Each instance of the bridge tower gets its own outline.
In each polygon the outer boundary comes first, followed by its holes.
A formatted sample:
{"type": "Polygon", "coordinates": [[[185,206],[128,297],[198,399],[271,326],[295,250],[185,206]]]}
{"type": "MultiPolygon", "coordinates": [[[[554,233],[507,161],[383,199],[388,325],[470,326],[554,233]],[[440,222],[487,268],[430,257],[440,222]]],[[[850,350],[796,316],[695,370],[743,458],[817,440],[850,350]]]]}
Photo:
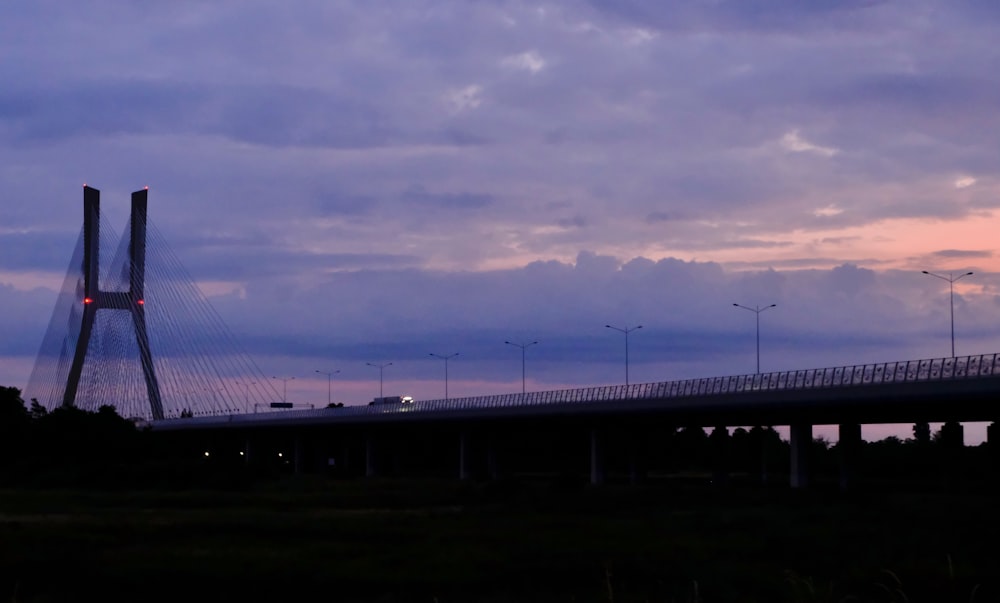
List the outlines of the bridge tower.
{"type": "Polygon", "coordinates": [[[163,407],[149,343],[144,306],[147,207],[148,188],[131,194],[131,227],[128,259],[129,287],[124,291],[102,291],[99,284],[100,252],[100,190],[84,185],[84,254],[83,261],[84,289],[82,323],[64,393],[63,406],[74,406],[77,392],[96,317],[99,311],[122,311],[130,313],[139,351],[141,365],[153,419],[164,419],[163,407]]]}

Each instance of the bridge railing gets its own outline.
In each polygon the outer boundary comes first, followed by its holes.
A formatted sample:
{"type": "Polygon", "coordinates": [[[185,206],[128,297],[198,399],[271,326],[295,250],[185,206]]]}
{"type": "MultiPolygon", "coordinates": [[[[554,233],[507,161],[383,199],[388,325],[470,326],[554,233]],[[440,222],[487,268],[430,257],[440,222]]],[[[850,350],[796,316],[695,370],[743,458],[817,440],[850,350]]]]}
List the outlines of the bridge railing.
{"type": "MultiPolygon", "coordinates": [[[[756,392],[865,387],[882,384],[1000,377],[1000,353],[965,357],[930,359],[728,376],[623,385],[596,386],[581,388],[443,399],[419,400],[403,404],[384,404],[283,412],[297,417],[328,416],[332,413],[344,416],[405,414],[539,406],[557,404],[585,404],[633,399],[666,399],[756,392]]],[[[232,422],[252,421],[256,418],[274,417],[275,413],[268,412],[257,415],[231,415],[226,419],[232,422]]],[[[200,421],[196,418],[184,420],[200,421]]]]}
{"type": "Polygon", "coordinates": [[[1000,353],[952,358],[943,358],[751,374],[623,385],[598,386],[572,389],[538,391],[521,394],[503,394],[445,399],[417,400],[408,404],[346,407],[333,410],[305,411],[309,413],[384,414],[506,408],[558,404],[581,404],[629,399],[663,399],[757,392],[861,387],[879,384],[977,378],[1000,376],[1000,353]]]}

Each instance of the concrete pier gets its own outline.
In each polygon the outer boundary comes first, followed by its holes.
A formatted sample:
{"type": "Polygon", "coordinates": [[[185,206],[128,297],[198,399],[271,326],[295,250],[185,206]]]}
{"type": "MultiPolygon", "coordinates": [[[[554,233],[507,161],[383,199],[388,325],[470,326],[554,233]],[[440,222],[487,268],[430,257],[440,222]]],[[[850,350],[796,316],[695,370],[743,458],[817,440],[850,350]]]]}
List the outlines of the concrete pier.
{"type": "Polygon", "coordinates": [[[812,444],[812,425],[807,423],[795,423],[790,426],[790,441],[791,451],[790,474],[790,486],[795,489],[806,488],[809,484],[809,468],[808,464],[809,450],[812,444]]]}
{"type": "Polygon", "coordinates": [[[840,487],[844,492],[853,486],[855,479],[856,468],[862,442],[861,431],[861,425],[856,423],[844,423],[839,425],[839,431],[837,447],[840,467],[840,487]]]}
{"type": "Polygon", "coordinates": [[[598,428],[592,428],[590,435],[590,483],[593,485],[600,485],[604,483],[605,479],[604,437],[604,435],[598,428]]]}

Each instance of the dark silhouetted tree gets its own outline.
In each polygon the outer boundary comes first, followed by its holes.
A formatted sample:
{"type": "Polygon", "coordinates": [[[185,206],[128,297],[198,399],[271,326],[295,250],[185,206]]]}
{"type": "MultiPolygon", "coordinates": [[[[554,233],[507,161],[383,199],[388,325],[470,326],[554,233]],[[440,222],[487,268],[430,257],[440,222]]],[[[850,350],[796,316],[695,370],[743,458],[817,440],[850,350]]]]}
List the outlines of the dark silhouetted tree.
{"type": "Polygon", "coordinates": [[[40,404],[38,400],[33,398],[31,401],[29,413],[32,419],[35,420],[42,418],[48,414],[48,410],[44,405],[40,404]]]}
{"type": "Polygon", "coordinates": [[[932,438],[934,442],[946,449],[950,450],[959,449],[963,447],[964,430],[961,424],[955,421],[951,421],[943,424],[940,430],[935,433],[932,438]]]}
{"type": "Polygon", "coordinates": [[[12,387],[0,387],[0,477],[9,477],[9,472],[28,456],[27,446],[29,439],[31,422],[19,389],[12,387]]]}

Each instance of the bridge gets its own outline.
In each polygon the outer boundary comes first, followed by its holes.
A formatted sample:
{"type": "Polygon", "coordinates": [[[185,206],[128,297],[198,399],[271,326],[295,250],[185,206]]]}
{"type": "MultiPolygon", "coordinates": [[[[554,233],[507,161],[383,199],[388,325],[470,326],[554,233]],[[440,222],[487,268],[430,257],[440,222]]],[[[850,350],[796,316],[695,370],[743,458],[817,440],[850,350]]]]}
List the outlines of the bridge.
{"type": "Polygon", "coordinates": [[[146,218],[146,190],[133,193],[129,234],[112,250],[110,268],[100,273],[102,245],[98,190],[84,187],[84,228],[25,394],[50,408],[60,405],[95,409],[102,404],[113,403],[121,414],[146,421],[156,433],[181,434],[198,445],[248,462],[257,455],[277,455],[301,469],[322,462],[357,467],[369,477],[418,456],[433,456],[439,468],[450,466],[460,479],[478,474],[496,478],[505,456],[515,457],[517,448],[531,447],[535,454],[585,458],[592,484],[603,483],[609,466],[624,466],[635,476],[664,434],[685,426],[710,427],[722,441],[727,427],[788,425],[790,429],[790,483],[797,488],[809,482],[808,451],[814,425],[838,425],[845,484],[849,481],[852,451],[861,443],[861,424],[996,420],[1000,395],[1000,354],[931,359],[671,381],[308,410],[255,413],[279,397],[265,376],[242,351],[146,218]]]}
{"type": "MultiPolygon", "coordinates": [[[[245,449],[231,448],[249,459],[251,440],[269,434],[285,441],[291,449],[282,455],[299,465],[307,448],[327,459],[350,458],[353,441],[355,459],[363,459],[365,475],[379,474],[379,446],[385,446],[385,433],[397,439],[390,454],[423,454],[431,441],[451,441],[452,465],[460,478],[469,478],[473,472],[474,439],[480,440],[479,455],[485,457],[488,474],[495,477],[501,439],[509,450],[526,433],[543,440],[563,440],[557,447],[566,446],[566,432],[577,434],[568,439],[582,451],[589,445],[590,482],[603,483],[609,442],[626,447],[630,474],[643,462],[637,457],[658,438],[680,426],[710,427],[724,434],[727,427],[754,425],[789,425],[791,450],[790,477],[792,487],[805,487],[809,481],[808,451],[814,425],[838,425],[844,486],[850,481],[851,459],[861,441],[861,424],[990,421],[996,420],[1000,398],[1000,354],[955,357],[635,384],[431,400],[402,403],[153,421],[152,428],[159,431],[200,430],[214,435],[206,441],[235,443],[245,436],[245,449]]],[[[996,429],[990,425],[990,443],[995,445],[996,429]]]]}

